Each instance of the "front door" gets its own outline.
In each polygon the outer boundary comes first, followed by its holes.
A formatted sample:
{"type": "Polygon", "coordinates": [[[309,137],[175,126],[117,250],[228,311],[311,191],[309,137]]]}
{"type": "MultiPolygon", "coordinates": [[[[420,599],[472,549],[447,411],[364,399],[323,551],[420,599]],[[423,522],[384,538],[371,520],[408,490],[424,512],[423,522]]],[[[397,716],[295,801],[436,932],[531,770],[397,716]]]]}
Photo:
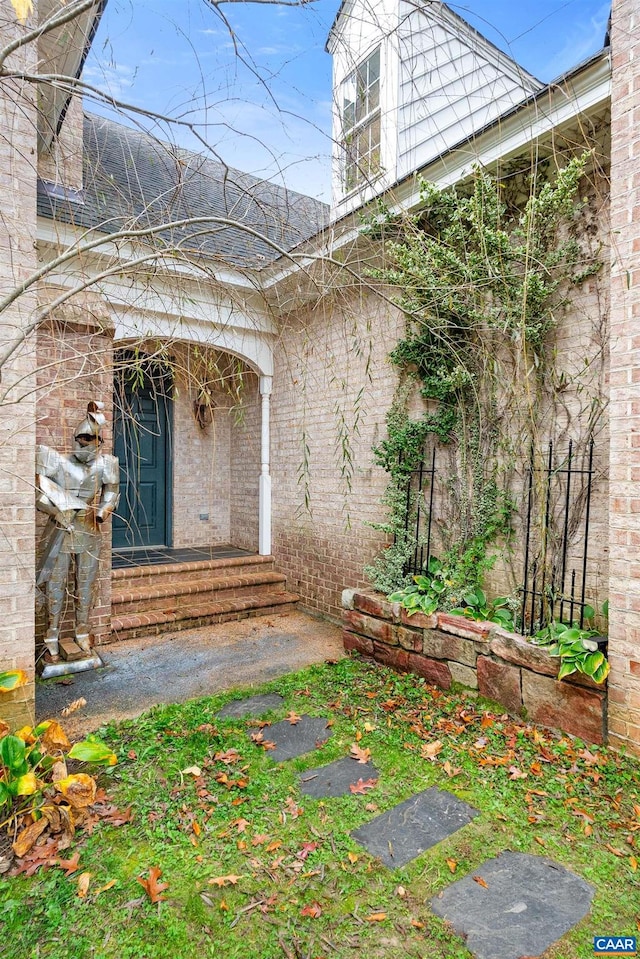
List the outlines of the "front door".
{"type": "Polygon", "coordinates": [[[120,463],[120,499],[113,521],[113,549],[170,546],[171,493],[171,422],[169,393],[170,379],[165,370],[149,362],[140,364],[139,356],[135,361],[124,354],[117,361],[116,384],[114,402],[114,452],[120,463]]]}

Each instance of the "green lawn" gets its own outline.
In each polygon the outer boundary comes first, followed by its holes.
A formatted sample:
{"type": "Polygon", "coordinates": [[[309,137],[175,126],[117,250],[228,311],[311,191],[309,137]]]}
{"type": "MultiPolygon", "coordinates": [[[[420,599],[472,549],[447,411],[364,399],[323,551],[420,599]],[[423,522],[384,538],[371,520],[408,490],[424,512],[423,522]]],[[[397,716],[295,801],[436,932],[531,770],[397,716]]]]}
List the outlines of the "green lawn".
{"type": "Polygon", "coordinates": [[[227,693],[183,705],[156,708],[138,719],[100,732],[118,754],[120,762],[99,780],[120,809],[133,808],[133,820],[118,827],[101,823],[64,857],[80,849],[78,868],[68,876],[58,865],[0,881],[0,924],[4,959],[91,959],[328,959],[332,957],[460,959],[471,956],[464,945],[428,908],[431,897],[504,849],[549,856],[597,887],[590,914],[545,955],[554,959],[584,959],[593,955],[593,935],[638,935],[640,928],[640,767],[637,762],[513,719],[466,693],[441,693],[412,676],[401,676],[353,659],[286,676],[259,688],[285,696],[285,706],[267,717],[278,721],[291,712],[332,717],[331,738],[312,753],[278,765],[249,736],[257,721],[216,718],[223,703],[240,695],[227,693]],[[388,871],[349,837],[350,830],[416,792],[433,785],[448,789],[481,811],[473,822],[402,869],[388,871]],[[363,794],[319,801],[299,795],[298,773],[346,755],[357,742],[381,772],[377,785],[363,794]],[[165,888],[155,904],[137,877],[149,880],[151,869],[165,888]]]}

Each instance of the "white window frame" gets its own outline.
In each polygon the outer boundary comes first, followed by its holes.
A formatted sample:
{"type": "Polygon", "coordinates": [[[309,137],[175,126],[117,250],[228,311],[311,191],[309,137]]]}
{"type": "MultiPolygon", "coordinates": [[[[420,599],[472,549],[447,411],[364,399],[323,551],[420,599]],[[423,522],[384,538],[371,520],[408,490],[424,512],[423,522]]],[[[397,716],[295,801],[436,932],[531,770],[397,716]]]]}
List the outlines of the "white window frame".
{"type": "Polygon", "coordinates": [[[376,179],[382,173],[381,158],[381,49],[379,44],[345,79],[340,86],[340,108],[342,132],[343,162],[343,191],[346,195],[376,179]]]}

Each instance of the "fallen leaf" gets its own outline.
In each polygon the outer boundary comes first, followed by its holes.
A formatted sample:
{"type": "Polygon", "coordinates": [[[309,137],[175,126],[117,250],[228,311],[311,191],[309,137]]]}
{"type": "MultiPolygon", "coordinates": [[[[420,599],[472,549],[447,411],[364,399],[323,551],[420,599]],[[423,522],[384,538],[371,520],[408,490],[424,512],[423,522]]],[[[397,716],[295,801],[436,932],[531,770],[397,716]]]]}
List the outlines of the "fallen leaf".
{"type": "Polygon", "coordinates": [[[631,856],[629,858],[629,865],[633,872],[636,872],[638,868],[638,862],[636,858],[637,857],[631,856]]]}
{"type": "Polygon", "coordinates": [[[236,828],[238,833],[243,833],[250,824],[249,821],[243,818],[238,818],[231,823],[231,826],[236,828]]]}
{"type": "Polygon", "coordinates": [[[300,850],[296,854],[296,858],[304,861],[310,854],[319,848],[319,842],[304,842],[300,850]]]}
{"type": "Polygon", "coordinates": [[[87,705],[86,698],[80,697],[67,705],[61,712],[61,716],[65,718],[87,705]]]}
{"type": "Polygon", "coordinates": [[[198,778],[202,776],[202,771],[199,766],[194,765],[181,770],[181,774],[186,775],[190,775],[194,777],[194,778],[198,778]]]}
{"type": "MultiPolygon", "coordinates": [[[[255,847],[256,846],[262,845],[268,842],[270,838],[270,836],[266,834],[259,834],[254,836],[251,841],[251,845],[255,847]]],[[[269,849],[269,847],[266,848],[269,849]]]]}
{"type": "Polygon", "coordinates": [[[509,774],[508,779],[513,780],[527,778],[527,773],[522,771],[517,767],[513,765],[509,767],[509,774]]]}
{"type": "Polygon", "coordinates": [[[424,927],[424,923],[418,920],[412,918],[410,921],[411,925],[415,928],[419,929],[423,929],[424,927]]]}
{"type": "Polygon", "coordinates": [[[276,840],[268,844],[265,851],[270,853],[278,849],[282,845],[282,841],[276,840]]]}
{"type": "Polygon", "coordinates": [[[46,818],[42,818],[26,827],[18,836],[12,847],[13,851],[17,858],[22,858],[31,848],[42,833],[48,827],[48,822],[46,818]]]}
{"type": "Polygon", "coordinates": [[[397,896],[401,898],[405,898],[407,894],[406,888],[401,885],[399,885],[396,889],[395,891],[397,896]]]}
{"type": "Polygon", "coordinates": [[[240,875],[231,874],[225,876],[215,877],[208,880],[208,884],[217,886],[221,888],[228,885],[237,885],[238,881],[243,877],[240,875]]]}
{"type": "Polygon", "coordinates": [[[547,846],[546,845],[546,842],[541,837],[537,836],[533,837],[537,843],[543,847],[547,846]]]}
{"type": "Polygon", "coordinates": [[[366,791],[374,788],[377,784],[379,778],[371,778],[365,781],[360,777],[357,782],[349,784],[349,789],[352,794],[365,794],[366,791]]]}
{"type": "Polygon", "coordinates": [[[237,749],[231,748],[227,750],[218,752],[214,755],[214,760],[228,765],[233,764],[241,760],[241,756],[237,749]]]}
{"type": "MultiPolygon", "coordinates": [[[[449,858],[445,860],[451,872],[451,873],[455,873],[458,864],[456,860],[451,858],[449,858]]],[[[476,881],[478,881],[477,878],[476,881]]]]}
{"type": "Polygon", "coordinates": [[[56,863],[65,873],[67,877],[77,870],[79,863],[80,854],[76,851],[72,857],[66,860],[62,859],[58,859],[56,863]]]}
{"type": "Polygon", "coordinates": [[[382,922],[387,918],[387,914],[384,912],[376,912],[378,913],[373,913],[365,917],[365,921],[372,923],[377,922],[382,922]]]}
{"type": "Polygon", "coordinates": [[[290,797],[288,797],[285,803],[286,810],[293,818],[297,818],[302,815],[304,811],[303,808],[298,806],[294,800],[290,797]]]}
{"type": "Polygon", "coordinates": [[[291,710],[285,718],[291,725],[295,725],[299,723],[302,718],[292,710],[291,710]]]}
{"type": "Polygon", "coordinates": [[[200,836],[202,830],[199,824],[196,820],[194,820],[191,825],[192,825],[192,829],[196,837],[200,836]]]}
{"type": "Polygon", "coordinates": [[[443,747],[443,744],[439,739],[421,746],[421,754],[422,758],[433,760],[441,751],[443,747]]]}
{"type": "Polygon", "coordinates": [[[105,884],[94,892],[94,898],[103,892],[108,890],[114,887],[117,883],[117,879],[112,879],[105,884]]]}
{"type": "Polygon", "coordinates": [[[480,876],[472,876],[473,880],[479,885],[484,888],[488,888],[488,885],[486,881],[480,876]]]}
{"type": "Polygon", "coordinates": [[[312,918],[318,918],[322,914],[322,910],[320,904],[314,901],[313,903],[302,908],[300,912],[300,916],[306,916],[312,918]]]}
{"type": "Polygon", "coordinates": [[[360,763],[365,764],[369,761],[371,753],[370,748],[362,748],[357,745],[355,742],[351,747],[350,757],[360,763]]]}
{"type": "Polygon", "coordinates": [[[158,903],[167,897],[161,896],[162,892],[168,888],[169,884],[165,882],[163,883],[158,882],[162,872],[159,867],[154,866],[149,869],[148,877],[138,876],[137,880],[143,887],[153,904],[158,903]]]}
{"type": "Polygon", "coordinates": [[[625,857],[626,853],[618,848],[613,847],[610,843],[605,843],[605,848],[617,857],[625,857]]]}
{"type": "Polygon", "coordinates": [[[77,894],[79,898],[86,898],[88,892],[91,879],[91,873],[87,872],[83,872],[77,879],[77,894]]]}
{"type": "Polygon", "coordinates": [[[446,760],[443,764],[443,768],[448,777],[451,778],[458,775],[462,772],[462,768],[453,768],[449,760],[446,760]]]}
{"type": "Polygon", "coordinates": [[[355,864],[358,860],[359,859],[358,855],[353,852],[349,851],[351,852],[348,852],[348,857],[349,861],[351,864],[355,864]]]}

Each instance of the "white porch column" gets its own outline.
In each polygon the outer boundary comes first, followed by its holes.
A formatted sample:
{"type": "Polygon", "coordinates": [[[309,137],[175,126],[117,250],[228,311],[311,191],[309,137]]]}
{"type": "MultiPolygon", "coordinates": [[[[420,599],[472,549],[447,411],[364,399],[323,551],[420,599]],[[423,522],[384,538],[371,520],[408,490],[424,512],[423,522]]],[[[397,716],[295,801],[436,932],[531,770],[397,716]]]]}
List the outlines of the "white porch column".
{"type": "Polygon", "coordinates": [[[271,487],[270,464],[270,398],[272,390],[272,376],[261,376],[259,385],[262,405],[261,434],[261,472],[259,482],[259,555],[270,555],[271,551],[271,487]]]}

